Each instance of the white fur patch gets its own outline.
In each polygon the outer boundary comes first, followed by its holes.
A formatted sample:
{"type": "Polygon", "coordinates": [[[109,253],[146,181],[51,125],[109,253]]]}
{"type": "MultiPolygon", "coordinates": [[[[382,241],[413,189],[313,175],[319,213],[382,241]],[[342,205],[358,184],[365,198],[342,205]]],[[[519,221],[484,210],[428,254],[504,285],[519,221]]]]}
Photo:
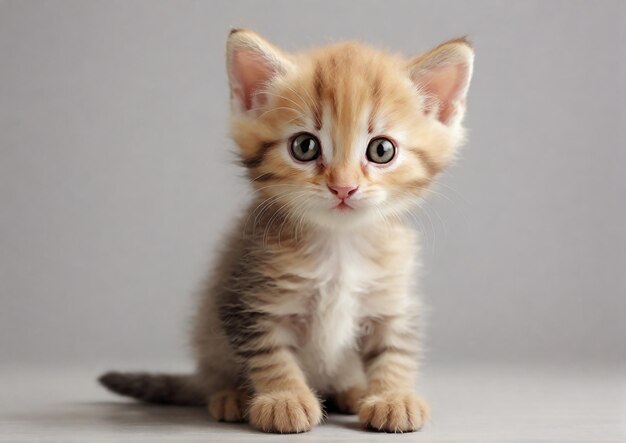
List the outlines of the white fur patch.
{"type": "Polygon", "coordinates": [[[364,254],[368,246],[362,237],[329,233],[325,238],[321,238],[312,245],[311,252],[317,262],[314,279],[317,283],[317,293],[311,314],[308,340],[305,347],[298,351],[303,367],[311,386],[319,391],[324,391],[343,383],[346,377],[357,378],[351,383],[358,383],[359,374],[358,362],[354,361],[362,313],[362,296],[370,285],[370,278],[375,274],[371,269],[373,265],[364,254]]]}

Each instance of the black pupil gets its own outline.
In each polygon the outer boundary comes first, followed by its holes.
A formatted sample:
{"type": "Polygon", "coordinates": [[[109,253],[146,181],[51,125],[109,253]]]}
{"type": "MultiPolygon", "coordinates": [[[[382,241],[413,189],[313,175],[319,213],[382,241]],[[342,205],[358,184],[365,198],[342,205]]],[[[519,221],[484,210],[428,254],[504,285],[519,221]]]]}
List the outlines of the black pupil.
{"type": "Polygon", "coordinates": [[[381,141],[378,145],[376,151],[378,156],[380,157],[384,157],[384,156],[388,149],[387,149],[385,141],[381,141]]]}
{"type": "Polygon", "coordinates": [[[307,154],[308,152],[314,148],[314,142],[312,138],[306,138],[308,139],[304,139],[300,144],[300,149],[303,154],[307,154]]]}

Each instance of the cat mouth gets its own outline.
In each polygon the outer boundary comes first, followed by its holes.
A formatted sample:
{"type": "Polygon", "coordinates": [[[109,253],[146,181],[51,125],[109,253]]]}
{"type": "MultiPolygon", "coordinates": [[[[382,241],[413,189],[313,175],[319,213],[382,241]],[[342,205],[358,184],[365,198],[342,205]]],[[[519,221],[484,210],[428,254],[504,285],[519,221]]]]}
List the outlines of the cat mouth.
{"type": "Polygon", "coordinates": [[[344,201],[342,201],[337,205],[336,204],[335,209],[342,211],[347,211],[355,209],[344,201]]]}

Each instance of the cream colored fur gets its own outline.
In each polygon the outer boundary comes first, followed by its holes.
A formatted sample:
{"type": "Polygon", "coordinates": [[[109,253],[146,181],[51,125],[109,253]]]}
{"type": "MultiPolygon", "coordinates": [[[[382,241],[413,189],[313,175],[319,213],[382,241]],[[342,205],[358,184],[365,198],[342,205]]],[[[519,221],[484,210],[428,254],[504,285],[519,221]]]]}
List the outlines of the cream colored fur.
{"type": "Polygon", "coordinates": [[[232,102],[232,133],[256,196],[229,237],[195,315],[193,342],[197,360],[197,373],[188,377],[107,374],[102,382],[113,390],[148,401],[196,404],[206,402],[213,417],[227,421],[246,421],[260,430],[271,432],[303,432],[322,421],[322,399],[332,399],[342,412],[357,413],[364,427],[390,432],[418,431],[428,416],[428,406],[413,392],[420,344],[418,331],[420,310],[414,287],[418,247],[416,236],[404,219],[454,154],[464,136],[462,124],[474,55],[466,40],[452,40],[410,61],[357,43],[344,43],[302,54],[286,54],[250,31],[234,30],[227,41],[227,62],[232,102]],[[303,133],[318,150],[311,162],[294,158],[294,139],[303,133]],[[376,163],[368,147],[382,136],[394,150],[391,161],[376,163]]]}

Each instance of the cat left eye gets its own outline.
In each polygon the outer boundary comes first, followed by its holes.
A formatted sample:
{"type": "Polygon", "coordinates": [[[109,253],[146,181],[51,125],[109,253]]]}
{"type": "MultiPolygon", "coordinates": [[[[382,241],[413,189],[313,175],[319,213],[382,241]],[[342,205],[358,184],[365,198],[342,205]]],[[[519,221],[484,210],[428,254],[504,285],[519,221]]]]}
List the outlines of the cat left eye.
{"type": "Polygon", "coordinates": [[[292,140],[290,149],[292,154],[295,159],[304,162],[312,161],[318,158],[321,152],[320,144],[317,138],[311,134],[307,133],[303,133],[298,135],[292,140]]]}
{"type": "Polygon", "coordinates": [[[371,140],[367,148],[366,155],[368,160],[374,163],[380,164],[384,164],[388,163],[395,157],[396,151],[395,145],[389,139],[382,137],[371,140]]]}

